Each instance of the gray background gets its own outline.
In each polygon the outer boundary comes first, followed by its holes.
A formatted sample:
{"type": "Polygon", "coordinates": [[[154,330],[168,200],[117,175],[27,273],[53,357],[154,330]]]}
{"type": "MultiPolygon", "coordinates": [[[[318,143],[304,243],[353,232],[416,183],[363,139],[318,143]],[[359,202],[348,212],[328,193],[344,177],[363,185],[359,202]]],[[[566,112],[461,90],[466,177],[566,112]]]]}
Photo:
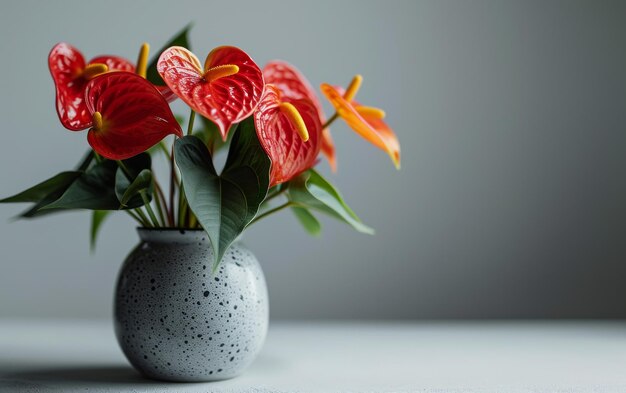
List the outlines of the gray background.
{"type": "MultiPolygon", "coordinates": [[[[363,220],[378,230],[375,237],[356,234],[343,224],[325,220],[322,238],[309,238],[288,212],[251,228],[245,239],[262,262],[269,284],[273,318],[472,318],[495,317],[626,317],[626,157],[626,2],[532,1],[354,1],[266,2],[249,3],[197,1],[13,2],[0,5],[0,119],[2,126],[0,192],[4,197],[75,164],[87,146],[85,133],[70,133],[59,124],[53,107],[54,88],[45,63],[49,49],[58,41],[69,41],[90,57],[111,52],[134,60],[140,43],[147,40],[155,49],[190,20],[196,21],[191,34],[195,51],[202,58],[214,45],[231,44],[244,48],[260,64],[277,57],[294,63],[317,85],[324,81],[344,85],[356,71],[365,77],[359,101],[384,108],[402,143],[402,170],[396,173],[388,158],[341,124],[333,127],[339,158],[339,172],[331,177],[363,220]]],[[[88,214],[79,212],[28,222],[9,222],[21,207],[3,204],[0,208],[0,317],[109,317],[115,276],[122,260],[137,240],[130,220],[121,213],[106,223],[96,255],[88,251],[88,214]]],[[[179,102],[175,112],[187,113],[179,102]]]]}

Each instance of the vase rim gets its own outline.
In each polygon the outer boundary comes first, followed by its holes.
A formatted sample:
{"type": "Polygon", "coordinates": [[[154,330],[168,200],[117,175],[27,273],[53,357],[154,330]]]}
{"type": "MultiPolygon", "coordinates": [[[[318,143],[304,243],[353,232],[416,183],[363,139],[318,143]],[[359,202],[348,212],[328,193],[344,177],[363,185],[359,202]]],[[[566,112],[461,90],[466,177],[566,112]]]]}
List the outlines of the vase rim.
{"type": "Polygon", "coordinates": [[[161,231],[165,232],[166,231],[177,231],[182,233],[187,232],[200,232],[205,230],[201,228],[189,228],[167,227],[138,227],[140,226],[136,227],[137,231],[157,232],[161,231]]]}
{"type": "Polygon", "coordinates": [[[137,227],[136,229],[141,240],[145,242],[168,243],[184,243],[203,242],[208,241],[208,237],[203,229],[173,228],[155,228],[137,227]]]}

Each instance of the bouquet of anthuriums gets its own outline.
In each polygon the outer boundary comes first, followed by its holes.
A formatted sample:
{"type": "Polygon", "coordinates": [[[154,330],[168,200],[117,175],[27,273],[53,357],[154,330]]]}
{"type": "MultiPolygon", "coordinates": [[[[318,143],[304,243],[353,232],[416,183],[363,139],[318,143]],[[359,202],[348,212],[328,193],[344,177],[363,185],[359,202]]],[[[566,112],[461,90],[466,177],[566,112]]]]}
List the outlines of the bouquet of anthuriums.
{"type": "Polygon", "coordinates": [[[145,228],[205,229],[214,250],[214,269],[218,265],[224,253],[246,227],[270,214],[289,207],[310,234],[319,234],[320,225],[314,213],[324,213],[344,221],[360,232],[373,233],[346,204],[336,189],[314,169],[322,153],[327,159],[332,169],[336,170],[335,149],[328,126],[340,117],[360,135],[388,154],[397,168],[400,164],[399,141],[383,119],[383,110],[362,105],[354,99],[362,79],[357,75],[346,88],[322,84],[321,91],[337,111],[327,119],[311,85],[296,68],[285,62],[273,60],[262,69],[242,50],[231,46],[218,47],[209,52],[203,66],[189,48],[186,28],[174,38],[148,63],[148,44],[142,46],[136,64],[118,56],[98,56],[87,62],[77,49],[65,43],[55,45],[48,56],[49,67],[56,89],[56,108],[62,125],[72,131],[88,130],[87,140],[91,148],[76,168],[59,174],[1,202],[33,202],[33,206],[19,216],[29,218],[69,209],[92,209],[92,244],[105,217],[112,211],[123,210],[145,228]],[[152,171],[152,155],[164,154],[170,162],[169,181],[162,184],[152,171]],[[168,104],[179,98],[192,108],[188,120],[174,116],[168,104]],[[222,173],[216,171],[212,158],[221,149],[229,149],[222,173]],[[172,145],[165,139],[174,134],[172,145]]]}

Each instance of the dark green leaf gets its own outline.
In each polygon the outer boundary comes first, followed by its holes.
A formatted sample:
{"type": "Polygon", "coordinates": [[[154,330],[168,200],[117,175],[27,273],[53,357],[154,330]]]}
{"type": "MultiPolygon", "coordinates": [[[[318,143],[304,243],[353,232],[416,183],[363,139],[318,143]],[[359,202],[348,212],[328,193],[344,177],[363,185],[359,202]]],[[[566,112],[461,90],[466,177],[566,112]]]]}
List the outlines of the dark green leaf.
{"type": "Polygon", "coordinates": [[[129,159],[123,160],[125,167],[130,171],[130,175],[132,179],[136,178],[139,174],[139,173],[145,169],[150,169],[152,161],[150,155],[146,153],[142,153],[129,159]]]}
{"type": "Polygon", "coordinates": [[[149,169],[144,169],[130,182],[122,169],[118,168],[116,175],[116,182],[115,189],[116,195],[120,203],[123,207],[134,206],[138,205],[139,206],[143,205],[143,200],[140,193],[144,193],[148,196],[152,195],[153,187],[152,174],[149,169]]]}
{"type": "Polygon", "coordinates": [[[181,171],[185,192],[189,205],[208,235],[214,250],[213,270],[217,268],[225,252],[257,214],[261,202],[265,199],[269,185],[269,177],[270,161],[257,139],[252,118],[244,121],[233,139],[223,174],[218,175],[213,165],[211,155],[203,142],[195,136],[187,136],[175,142],[175,159],[181,171]]]}
{"type": "MultiPolygon", "coordinates": [[[[58,199],[66,190],[71,184],[67,184],[67,186],[58,189],[52,192],[36,203],[30,208],[20,214],[17,218],[36,218],[58,212],[63,211],[63,209],[41,209],[58,199]]],[[[75,179],[79,177],[81,173],[76,171],[77,175],[75,179]]]]}
{"type": "Polygon", "coordinates": [[[232,182],[237,184],[244,192],[248,199],[248,214],[246,217],[247,225],[252,221],[258,212],[260,206],[267,195],[270,182],[270,170],[271,162],[269,158],[258,141],[253,120],[251,117],[242,122],[237,133],[232,127],[230,132],[234,134],[233,140],[230,147],[226,163],[221,177],[232,182]],[[248,176],[257,181],[238,181],[239,176],[245,177],[248,176]]]}
{"type": "Polygon", "coordinates": [[[146,79],[153,84],[159,86],[164,86],[165,84],[163,80],[159,74],[157,70],[157,65],[158,59],[162,52],[168,48],[172,46],[181,46],[190,49],[188,38],[188,33],[193,24],[190,23],[169,41],[159,50],[155,53],[152,60],[148,66],[147,71],[146,79]]]}
{"type": "MultiPolygon", "coordinates": [[[[103,160],[90,167],[77,178],[58,199],[51,203],[41,207],[42,210],[55,209],[79,209],[102,210],[116,210],[120,209],[120,203],[116,194],[116,173],[118,169],[118,165],[116,161],[108,160],[103,160]]],[[[135,179],[143,169],[150,168],[151,162],[150,156],[145,152],[139,155],[123,161],[125,165],[129,170],[131,179],[135,179]]],[[[132,208],[144,205],[140,198],[129,201],[128,208],[132,208]]]]}
{"type": "Polygon", "coordinates": [[[71,171],[63,172],[21,193],[9,198],[4,199],[0,202],[34,202],[34,205],[19,215],[18,218],[33,218],[59,211],[54,209],[44,210],[40,210],[45,206],[57,200],[77,178],[79,178],[84,170],[89,167],[94,157],[93,151],[90,150],[85,156],[78,166],[76,171],[71,171]]]}
{"type": "MultiPolygon", "coordinates": [[[[116,162],[103,159],[99,162],[94,162],[94,152],[89,152],[78,166],[76,171],[63,172],[23,192],[0,201],[5,203],[14,202],[35,202],[33,206],[19,215],[20,218],[33,218],[68,209],[117,210],[121,207],[115,193],[115,174],[118,167],[116,162]]],[[[150,155],[143,153],[124,162],[135,178],[143,169],[151,167],[150,155]]],[[[143,205],[143,201],[139,198],[129,200],[128,207],[135,207],[143,205]]],[[[151,188],[148,192],[151,196],[151,188]]]]}
{"type": "Polygon", "coordinates": [[[337,190],[316,171],[311,169],[299,176],[289,182],[289,189],[288,196],[291,201],[302,207],[319,211],[330,215],[347,223],[360,232],[368,234],[374,234],[373,229],[365,225],[347,205],[337,190]]]}
{"type": "Polygon", "coordinates": [[[151,164],[151,158],[149,154],[143,153],[123,161],[125,169],[130,172],[126,174],[125,170],[118,166],[115,177],[115,193],[120,205],[118,207],[122,209],[139,207],[144,205],[144,201],[140,194],[143,190],[150,201],[152,197],[153,187],[152,177],[150,172],[151,164]],[[146,175],[144,171],[149,171],[149,179],[146,179],[146,175]],[[131,185],[134,189],[129,192],[131,185]],[[143,175],[139,178],[143,172],[143,175]]]}
{"type": "Polygon", "coordinates": [[[60,173],[55,176],[36,185],[22,192],[10,197],[0,200],[0,203],[39,202],[45,199],[50,195],[54,193],[63,192],[69,187],[71,183],[81,175],[81,171],[69,171],[60,173]]]}
{"type": "Polygon", "coordinates": [[[115,161],[105,160],[96,164],[83,173],[79,178],[75,180],[59,199],[50,204],[43,207],[43,209],[80,209],[103,210],[116,210],[120,207],[114,192],[115,178],[115,172],[117,169],[117,164],[115,161]]]}
{"type": "Polygon", "coordinates": [[[309,234],[313,236],[319,236],[321,232],[321,225],[315,217],[308,209],[295,206],[291,208],[294,214],[298,220],[309,234]]]}
{"type": "Polygon", "coordinates": [[[83,171],[87,170],[87,169],[93,160],[95,156],[95,154],[93,150],[89,150],[85,155],[83,159],[76,169],[78,171],[83,171]]]}
{"type": "Polygon", "coordinates": [[[94,210],[92,213],[91,223],[90,238],[90,247],[93,252],[96,246],[97,237],[102,224],[106,218],[112,211],[106,210],[94,210]]]}

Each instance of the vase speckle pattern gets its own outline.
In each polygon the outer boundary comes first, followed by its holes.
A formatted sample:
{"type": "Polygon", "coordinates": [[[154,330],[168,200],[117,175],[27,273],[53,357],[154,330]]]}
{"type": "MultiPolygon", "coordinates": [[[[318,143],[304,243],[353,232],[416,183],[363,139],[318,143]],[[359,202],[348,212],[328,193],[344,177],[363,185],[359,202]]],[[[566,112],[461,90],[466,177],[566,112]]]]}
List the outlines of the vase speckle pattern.
{"type": "Polygon", "coordinates": [[[189,231],[148,229],[138,229],[142,242],[128,256],[119,275],[115,298],[115,330],[119,344],[131,364],[146,376],[157,379],[176,381],[207,381],[231,378],[240,374],[248,367],[260,351],[266,335],[269,315],[266,283],[261,269],[254,255],[239,243],[235,243],[226,253],[216,273],[211,272],[212,249],[204,231],[189,231]]]}

